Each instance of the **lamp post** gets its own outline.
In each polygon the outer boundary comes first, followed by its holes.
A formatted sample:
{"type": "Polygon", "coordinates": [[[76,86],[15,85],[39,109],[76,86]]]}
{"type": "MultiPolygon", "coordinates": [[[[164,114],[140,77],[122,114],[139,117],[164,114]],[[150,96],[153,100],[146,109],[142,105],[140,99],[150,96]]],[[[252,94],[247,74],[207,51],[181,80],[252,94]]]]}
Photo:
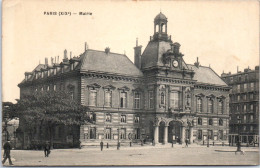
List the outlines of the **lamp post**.
{"type": "Polygon", "coordinates": [[[238,136],[237,147],[237,151],[235,152],[241,152],[241,147],[240,140],[239,136],[240,138],[240,128],[241,120],[240,116],[237,116],[238,128],[238,136]]]}
{"type": "Polygon", "coordinates": [[[120,146],[119,138],[120,138],[119,132],[119,128],[117,129],[118,131],[118,139],[117,146],[117,150],[119,150],[120,146]]]}

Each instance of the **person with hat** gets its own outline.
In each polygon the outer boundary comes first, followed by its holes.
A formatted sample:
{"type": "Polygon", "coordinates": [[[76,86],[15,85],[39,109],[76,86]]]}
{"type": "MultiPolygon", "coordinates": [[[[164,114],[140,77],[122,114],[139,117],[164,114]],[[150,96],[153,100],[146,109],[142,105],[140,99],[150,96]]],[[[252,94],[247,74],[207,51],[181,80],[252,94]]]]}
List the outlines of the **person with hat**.
{"type": "Polygon", "coordinates": [[[8,157],[9,163],[9,165],[13,165],[11,159],[10,152],[12,148],[9,140],[6,142],[5,143],[3,147],[4,149],[4,161],[3,159],[2,164],[4,164],[8,157]]]}

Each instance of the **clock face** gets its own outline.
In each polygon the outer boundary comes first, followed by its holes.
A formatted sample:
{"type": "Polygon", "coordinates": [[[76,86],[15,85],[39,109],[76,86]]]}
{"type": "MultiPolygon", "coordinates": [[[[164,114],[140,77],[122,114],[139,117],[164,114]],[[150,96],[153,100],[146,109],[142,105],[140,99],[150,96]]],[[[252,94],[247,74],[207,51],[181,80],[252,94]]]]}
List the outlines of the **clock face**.
{"type": "Polygon", "coordinates": [[[172,64],[173,64],[174,67],[178,67],[178,63],[179,64],[177,60],[173,60],[172,64]]]}

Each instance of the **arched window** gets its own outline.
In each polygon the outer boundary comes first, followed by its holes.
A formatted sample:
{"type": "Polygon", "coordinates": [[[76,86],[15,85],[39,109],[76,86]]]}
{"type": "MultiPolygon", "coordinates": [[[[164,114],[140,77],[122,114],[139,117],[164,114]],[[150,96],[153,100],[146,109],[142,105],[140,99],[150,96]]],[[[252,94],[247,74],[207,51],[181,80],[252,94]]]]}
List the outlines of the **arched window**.
{"type": "Polygon", "coordinates": [[[223,121],[220,117],[219,122],[219,126],[223,126],[223,121]]]}
{"type": "Polygon", "coordinates": [[[224,113],[224,109],[223,106],[224,108],[223,104],[224,104],[222,99],[220,99],[218,103],[218,105],[219,113],[222,114],[224,113]]]}
{"type": "Polygon", "coordinates": [[[198,120],[198,125],[202,125],[202,118],[199,117],[198,120]]]}
{"type": "Polygon", "coordinates": [[[199,97],[197,99],[197,112],[202,112],[202,99],[203,98],[199,97]]]}
{"type": "Polygon", "coordinates": [[[165,24],[163,22],[161,25],[161,31],[164,32],[165,32],[165,24]]]}
{"type": "Polygon", "coordinates": [[[208,101],[208,111],[209,113],[213,113],[213,101],[211,97],[208,101]]]}
{"type": "Polygon", "coordinates": [[[211,119],[209,119],[209,125],[213,125],[213,120],[211,119]]]}
{"type": "Polygon", "coordinates": [[[159,31],[159,25],[157,24],[155,28],[156,33],[160,32],[159,31]]]}
{"type": "Polygon", "coordinates": [[[161,94],[161,104],[164,104],[165,98],[165,96],[163,92],[161,94]]]}

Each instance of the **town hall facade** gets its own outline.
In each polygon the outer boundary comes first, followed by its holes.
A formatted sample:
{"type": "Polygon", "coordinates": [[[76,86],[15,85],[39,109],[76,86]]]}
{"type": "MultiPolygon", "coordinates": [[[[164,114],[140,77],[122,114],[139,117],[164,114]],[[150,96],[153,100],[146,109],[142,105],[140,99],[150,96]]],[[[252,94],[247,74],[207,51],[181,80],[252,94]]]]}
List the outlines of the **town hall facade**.
{"type": "MultiPolygon", "coordinates": [[[[51,64],[40,64],[31,72],[26,72],[24,80],[19,84],[21,97],[32,92],[62,90],[70,91],[72,98],[91,109],[87,112],[92,121],[80,126],[77,132],[81,145],[92,145],[99,144],[100,141],[111,144],[116,144],[119,140],[121,144],[126,144],[144,141],[164,144],[174,142],[181,143],[187,139],[191,143],[202,143],[205,141],[220,143],[228,141],[229,125],[229,86],[209,67],[201,66],[198,61],[193,64],[187,64],[184,60],[184,55],[180,51],[180,43],[173,42],[167,31],[167,24],[168,20],[164,14],[160,13],[154,18],[154,34],[142,53],[142,48],[137,41],[134,50],[134,63],[125,55],[110,52],[109,47],[103,51],[99,51],[90,49],[85,46],[85,51],[77,57],[72,57],[68,58],[66,49],[64,52],[64,58],[62,62],[58,63],[51,61],[51,64]]],[[[66,127],[55,130],[63,133],[56,133],[56,143],[64,143],[68,140],[66,127]]],[[[26,135],[26,129],[24,129],[24,135],[26,135]]]]}

